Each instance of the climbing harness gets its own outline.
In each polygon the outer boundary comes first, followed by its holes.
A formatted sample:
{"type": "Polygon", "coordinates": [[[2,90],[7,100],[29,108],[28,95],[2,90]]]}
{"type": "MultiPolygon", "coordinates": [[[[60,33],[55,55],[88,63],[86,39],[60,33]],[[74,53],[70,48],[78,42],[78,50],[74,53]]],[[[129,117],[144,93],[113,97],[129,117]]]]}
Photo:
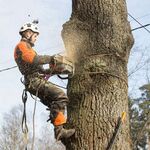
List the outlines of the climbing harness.
{"type": "Polygon", "coordinates": [[[122,113],[121,117],[118,118],[118,122],[112,137],[109,143],[108,144],[107,148],[105,149],[108,150],[113,150],[113,146],[114,146],[118,135],[121,128],[122,124],[124,121],[126,117],[126,112],[122,112],[122,113]]]}

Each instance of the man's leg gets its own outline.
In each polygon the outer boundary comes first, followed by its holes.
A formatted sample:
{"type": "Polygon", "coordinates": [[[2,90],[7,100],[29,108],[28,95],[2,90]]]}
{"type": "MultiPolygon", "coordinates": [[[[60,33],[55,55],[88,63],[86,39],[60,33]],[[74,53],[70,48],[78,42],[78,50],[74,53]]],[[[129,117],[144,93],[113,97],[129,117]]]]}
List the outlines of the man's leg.
{"type": "Polygon", "coordinates": [[[63,128],[63,126],[66,122],[66,119],[64,115],[65,109],[69,100],[68,99],[68,98],[64,92],[64,91],[59,88],[46,80],[40,77],[35,77],[30,79],[30,84],[27,88],[30,93],[35,95],[36,93],[37,88],[38,90],[38,96],[41,100],[41,102],[45,105],[49,107],[50,111],[50,119],[52,123],[54,126],[55,136],[56,140],[59,140],[63,138],[68,138],[74,134],[75,132],[75,130],[73,129],[68,129],[68,130],[63,128]]]}
{"type": "Polygon", "coordinates": [[[67,96],[66,95],[63,90],[62,90],[56,86],[49,82],[48,81],[45,85],[45,92],[48,93],[44,95],[47,95],[49,102],[48,101],[47,103],[47,98],[44,102],[42,99],[42,103],[47,104],[45,105],[49,106],[50,111],[50,118],[51,122],[54,126],[54,131],[56,140],[59,140],[64,138],[68,138],[74,134],[75,133],[75,129],[64,129],[63,126],[66,122],[67,119],[66,118],[64,114],[65,113],[65,109],[69,101],[67,96]],[[48,104],[50,101],[50,107],[49,104],[48,104]]]}

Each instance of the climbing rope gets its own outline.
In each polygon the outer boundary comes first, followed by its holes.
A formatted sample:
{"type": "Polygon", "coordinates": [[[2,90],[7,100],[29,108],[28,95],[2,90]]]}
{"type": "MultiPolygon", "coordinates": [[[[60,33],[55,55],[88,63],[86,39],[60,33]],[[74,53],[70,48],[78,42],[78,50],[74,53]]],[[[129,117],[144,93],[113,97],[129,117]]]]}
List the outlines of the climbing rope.
{"type": "Polygon", "coordinates": [[[33,117],[33,130],[32,141],[32,145],[31,150],[34,150],[34,146],[35,138],[35,118],[36,106],[38,93],[38,89],[37,88],[36,95],[34,104],[33,117]]]}
{"type": "Polygon", "coordinates": [[[28,129],[26,117],[26,106],[27,96],[27,92],[24,88],[22,95],[22,99],[24,106],[23,110],[22,123],[22,130],[24,137],[23,142],[24,140],[25,150],[27,150],[28,140],[28,129]]]}
{"type": "Polygon", "coordinates": [[[36,95],[35,100],[33,114],[33,130],[32,141],[32,145],[31,150],[34,150],[35,136],[35,118],[36,106],[38,95],[39,90],[42,84],[42,81],[38,86],[37,91],[36,89],[36,93],[35,97],[36,95]]]}
{"type": "Polygon", "coordinates": [[[125,79],[122,77],[118,75],[111,73],[103,71],[102,72],[99,71],[95,72],[86,72],[82,74],[105,74],[110,76],[115,77],[119,79],[120,79],[125,82],[128,87],[128,84],[126,80],[127,79],[125,79]]]}

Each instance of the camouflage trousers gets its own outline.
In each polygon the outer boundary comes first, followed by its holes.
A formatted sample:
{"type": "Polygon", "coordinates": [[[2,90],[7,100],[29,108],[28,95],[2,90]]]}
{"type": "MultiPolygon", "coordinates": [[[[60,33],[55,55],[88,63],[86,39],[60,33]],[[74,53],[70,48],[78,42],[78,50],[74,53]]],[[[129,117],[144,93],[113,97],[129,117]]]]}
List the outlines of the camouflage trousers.
{"type": "Polygon", "coordinates": [[[36,95],[36,93],[41,102],[49,108],[50,112],[50,119],[52,124],[57,116],[58,112],[63,112],[64,115],[65,108],[68,102],[68,98],[64,91],[59,88],[50,82],[46,80],[39,74],[31,74],[33,75],[29,75],[25,76],[25,86],[28,92],[29,91],[31,94],[36,95]],[[38,89],[38,93],[37,91],[38,89]]]}

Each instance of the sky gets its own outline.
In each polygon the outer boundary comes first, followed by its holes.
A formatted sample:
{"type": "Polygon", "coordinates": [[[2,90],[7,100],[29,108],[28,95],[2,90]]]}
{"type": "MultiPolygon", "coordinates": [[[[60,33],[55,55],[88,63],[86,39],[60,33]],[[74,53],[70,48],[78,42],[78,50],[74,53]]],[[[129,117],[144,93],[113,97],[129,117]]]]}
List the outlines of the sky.
{"type": "MultiPolygon", "coordinates": [[[[150,57],[149,46],[150,48],[150,33],[148,32],[144,29],[140,29],[132,32],[134,37],[135,42],[133,47],[131,53],[128,65],[129,74],[135,68],[138,63],[141,63],[141,67],[145,62],[146,59],[147,61],[150,57]]],[[[143,1],[137,0],[127,0],[127,5],[128,13],[134,17],[136,19],[143,25],[150,24],[150,1],[146,0],[141,0],[143,1]]],[[[149,79],[150,77],[150,69],[145,66],[140,70],[135,73],[130,77],[129,78],[129,94],[132,95],[139,97],[139,90],[138,88],[147,83],[147,79],[146,81],[147,75],[149,79]]],[[[129,22],[130,20],[131,28],[133,29],[140,26],[140,25],[129,16],[128,17],[129,22]]],[[[146,27],[150,32],[150,26],[146,27]]],[[[149,65],[150,67],[150,64],[149,65]]]]}
{"type": "MultiPolygon", "coordinates": [[[[24,1],[20,0],[0,0],[0,7],[1,5],[0,14],[0,69],[11,67],[16,65],[13,58],[14,49],[15,45],[19,42],[20,38],[18,32],[22,24],[26,22],[32,21],[34,19],[38,19],[40,28],[40,34],[39,38],[35,47],[36,51],[40,54],[47,54],[52,55],[64,51],[64,47],[63,42],[61,38],[61,34],[62,26],[65,22],[69,20],[72,11],[71,0],[28,0],[24,1]]],[[[20,80],[21,75],[18,69],[14,69],[0,73],[0,122],[2,121],[2,117],[4,113],[8,112],[12,107],[22,103],[21,98],[22,91],[24,87],[21,83],[20,80]]],[[[145,60],[149,54],[148,50],[150,45],[150,33],[149,33],[143,29],[141,29],[133,32],[135,40],[135,44],[133,48],[134,49],[138,46],[138,50],[132,52],[130,57],[129,64],[129,71],[133,69],[135,65],[144,53],[145,60]]],[[[127,6],[128,12],[136,18],[142,25],[150,23],[150,0],[127,0],[127,6]]],[[[129,91],[135,94],[138,88],[136,88],[147,82],[144,79],[145,74],[137,72],[129,80],[129,91]]],[[[38,113],[42,116],[46,108],[42,104],[38,102],[37,107],[38,113]]],[[[130,21],[132,29],[139,26],[131,17],[128,17],[129,22],[130,21]]],[[[30,97],[27,104],[28,109],[33,109],[34,102],[30,97]]],[[[66,86],[66,84],[56,78],[50,79],[55,83],[63,85],[61,86],[66,86]]],[[[150,26],[146,28],[150,30],[150,26]]],[[[41,117],[36,117],[39,119],[41,117]]]]}

